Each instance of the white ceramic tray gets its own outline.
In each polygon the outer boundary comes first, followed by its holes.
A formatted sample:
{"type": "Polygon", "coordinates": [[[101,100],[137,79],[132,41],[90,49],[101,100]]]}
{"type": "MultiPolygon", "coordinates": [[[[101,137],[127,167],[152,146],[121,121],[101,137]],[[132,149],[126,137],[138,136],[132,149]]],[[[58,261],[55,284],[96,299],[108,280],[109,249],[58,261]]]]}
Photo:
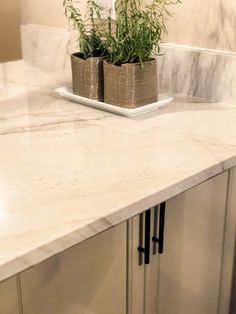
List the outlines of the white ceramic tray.
{"type": "Polygon", "coordinates": [[[159,95],[159,100],[156,102],[140,107],[132,109],[129,109],[116,106],[83,97],[73,94],[72,90],[66,87],[56,88],[55,90],[58,94],[65,98],[78,103],[95,108],[103,110],[124,116],[130,117],[140,115],[154,111],[164,106],[173,100],[173,97],[168,96],[164,95],[159,95]]]}

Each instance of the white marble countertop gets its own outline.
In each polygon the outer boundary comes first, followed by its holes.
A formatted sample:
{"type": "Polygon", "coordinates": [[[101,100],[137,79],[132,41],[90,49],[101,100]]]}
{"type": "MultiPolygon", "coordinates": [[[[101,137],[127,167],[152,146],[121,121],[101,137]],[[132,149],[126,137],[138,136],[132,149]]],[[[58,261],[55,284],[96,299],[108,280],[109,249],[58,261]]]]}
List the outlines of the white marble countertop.
{"type": "Polygon", "coordinates": [[[40,73],[32,68],[25,69],[21,61],[2,65],[0,76],[0,274],[1,281],[112,226],[124,221],[150,207],[198,184],[236,165],[236,106],[228,104],[205,103],[179,97],[173,102],[151,115],[132,119],[117,116],[60,99],[53,91],[52,75],[48,73],[40,73]]]}

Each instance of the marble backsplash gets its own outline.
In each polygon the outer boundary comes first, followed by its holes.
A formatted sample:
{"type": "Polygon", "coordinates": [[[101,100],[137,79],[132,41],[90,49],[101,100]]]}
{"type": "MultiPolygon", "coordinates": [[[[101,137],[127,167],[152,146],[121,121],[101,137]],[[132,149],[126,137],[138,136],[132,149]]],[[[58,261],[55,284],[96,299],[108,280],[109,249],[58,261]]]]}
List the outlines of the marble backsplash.
{"type": "Polygon", "coordinates": [[[162,46],[163,56],[159,57],[159,87],[161,91],[200,97],[215,101],[219,101],[232,102],[236,100],[236,54],[230,53],[222,53],[215,51],[200,49],[188,48],[183,46],[163,44],[162,46]]]}
{"type": "MultiPolygon", "coordinates": [[[[200,97],[213,101],[235,102],[236,98],[236,78],[235,74],[236,64],[236,53],[227,53],[211,50],[192,48],[177,45],[163,44],[162,47],[163,56],[158,57],[159,88],[161,92],[173,94],[180,94],[200,97]]],[[[70,61],[70,53],[76,50],[76,40],[64,29],[32,25],[24,25],[21,27],[23,58],[29,66],[28,71],[30,71],[30,67],[39,68],[39,77],[35,76],[26,75],[36,84],[38,82],[48,84],[53,87],[71,84],[70,61]]]]}
{"type": "Polygon", "coordinates": [[[69,84],[71,79],[70,60],[69,54],[75,49],[71,46],[72,41],[70,33],[63,29],[29,24],[29,25],[21,25],[21,34],[22,56],[27,65],[24,70],[27,71],[26,79],[32,82],[26,82],[33,85],[42,84],[50,86],[55,86],[69,84]],[[31,67],[33,67],[32,71],[33,75],[31,75],[31,67]],[[35,68],[39,69],[38,74],[35,68]]]}

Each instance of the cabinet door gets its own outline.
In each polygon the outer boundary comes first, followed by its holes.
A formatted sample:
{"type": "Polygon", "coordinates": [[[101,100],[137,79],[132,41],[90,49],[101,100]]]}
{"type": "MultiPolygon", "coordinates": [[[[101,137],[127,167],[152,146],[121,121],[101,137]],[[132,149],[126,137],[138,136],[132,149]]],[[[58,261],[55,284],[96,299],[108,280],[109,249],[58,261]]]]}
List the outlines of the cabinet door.
{"type": "Polygon", "coordinates": [[[223,314],[228,313],[235,314],[236,312],[236,255],[236,237],[235,239],[236,231],[236,168],[234,168],[229,171],[229,177],[227,206],[225,226],[224,245],[223,251],[222,266],[221,285],[220,289],[219,308],[218,314],[223,314]],[[231,302],[231,308],[230,305],[230,300],[231,302]]]}
{"type": "Polygon", "coordinates": [[[124,314],[126,311],[126,238],[126,222],[100,234],[58,255],[53,257],[26,271],[21,274],[21,287],[23,314],[124,314]]]}
{"type": "Polygon", "coordinates": [[[220,286],[222,253],[223,249],[225,217],[226,207],[227,185],[227,173],[224,173],[192,189],[173,198],[166,202],[165,239],[164,254],[159,257],[158,302],[158,314],[217,314],[220,286]]]}
{"type": "Polygon", "coordinates": [[[129,221],[129,268],[128,266],[129,278],[128,282],[129,290],[129,307],[128,314],[155,314],[157,310],[158,288],[158,255],[152,256],[154,252],[152,244],[151,239],[151,235],[154,234],[155,211],[152,207],[149,212],[150,212],[150,260],[149,264],[145,264],[144,253],[138,252],[138,247],[145,248],[145,229],[148,228],[146,224],[146,213],[136,216],[129,221]]]}
{"type": "Polygon", "coordinates": [[[145,314],[157,314],[158,302],[158,292],[159,286],[158,288],[159,268],[159,263],[158,244],[152,241],[152,236],[158,237],[158,228],[159,220],[160,206],[151,208],[150,212],[151,214],[150,237],[150,264],[146,265],[145,266],[145,314]]]}
{"type": "Polygon", "coordinates": [[[3,314],[19,314],[18,292],[17,277],[13,277],[1,283],[0,284],[0,313],[3,314]]]}
{"type": "Polygon", "coordinates": [[[129,245],[128,256],[128,314],[144,314],[145,302],[145,270],[144,259],[141,253],[138,252],[138,247],[144,245],[144,226],[145,222],[144,213],[129,220],[129,226],[128,230],[129,236],[128,247],[129,245]]]}

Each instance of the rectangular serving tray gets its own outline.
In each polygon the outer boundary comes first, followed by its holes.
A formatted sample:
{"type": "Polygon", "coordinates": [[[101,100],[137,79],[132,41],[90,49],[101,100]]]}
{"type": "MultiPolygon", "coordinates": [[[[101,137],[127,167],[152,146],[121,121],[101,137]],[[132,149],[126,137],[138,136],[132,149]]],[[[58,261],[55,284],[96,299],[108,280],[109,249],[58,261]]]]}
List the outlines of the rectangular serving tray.
{"type": "Polygon", "coordinates": [[[66,87],[56,88],[55,91],[56,93],[65,98],[74,102],[80,103],[81,104],[113,113],[128,117],[131,117],[140,115],[148,113],[156,110],[164,106],[173,100],[173,97],[164,95],[159,95],[159,100],[156,102],[132,109],[123,108],[118,106],[111,105],[106,103],[83,97],[73,94],[72,89],[66,87]]]}

